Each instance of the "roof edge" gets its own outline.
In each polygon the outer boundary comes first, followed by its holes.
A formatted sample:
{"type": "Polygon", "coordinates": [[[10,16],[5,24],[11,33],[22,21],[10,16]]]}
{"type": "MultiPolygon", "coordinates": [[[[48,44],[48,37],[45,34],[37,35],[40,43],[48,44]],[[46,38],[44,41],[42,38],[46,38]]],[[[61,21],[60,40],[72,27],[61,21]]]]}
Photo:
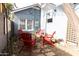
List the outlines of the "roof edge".
{"type": "Polygon", "coordinates": [[[38,4],[34,4],[32,5],[21,8],[16,9],[11,12],[14,13],[15,13],[26,9],[36,7],[34,6],[38,6],[40,8],[42,7],[38,4]]]}

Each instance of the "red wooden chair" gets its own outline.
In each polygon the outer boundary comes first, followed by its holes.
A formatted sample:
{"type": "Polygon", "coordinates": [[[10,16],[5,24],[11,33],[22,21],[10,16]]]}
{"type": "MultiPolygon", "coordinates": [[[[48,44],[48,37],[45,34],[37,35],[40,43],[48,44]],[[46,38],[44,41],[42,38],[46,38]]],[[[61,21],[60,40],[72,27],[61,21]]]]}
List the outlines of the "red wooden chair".
{"type": "Polygon", "coordinates": [[[55,32],[51,35],[46,34],[45,36],[42,36],[42,48],[44,48],[44,45],[47,44],[53,46],[51,47],[55,47],[54,43],[55,45],[55,42],[51,42],[53,41],[51,39],[55,36],[53,35],[57,32],[55,32]]]}
{"type": "Polygon", "coordinates": [[[23,43],[23,45],[20,51],[19,50],[19,54],[23,49],[24,47],[28,47],[26,48],[31,52],[32,52],[32,48],[35,46],[36,40],[32,38],[32,37],[31,33],[25,32],[24,32],[20,34],[20,38],[23,43]]]}
{"type": "Polygon", "coordinates": [[[16,32],[18,32],[17,35],[18,39],[22,38],[21,37],[21,34],[24,32],[20,29],[16,32]]]}

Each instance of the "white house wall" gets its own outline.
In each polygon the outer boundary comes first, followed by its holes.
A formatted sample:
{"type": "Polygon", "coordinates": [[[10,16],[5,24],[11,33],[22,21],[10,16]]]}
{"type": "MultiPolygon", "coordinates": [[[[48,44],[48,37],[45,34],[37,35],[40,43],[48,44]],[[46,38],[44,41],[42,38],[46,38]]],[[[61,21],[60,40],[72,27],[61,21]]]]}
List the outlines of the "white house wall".
{"type": "Polygon", "coordinates": [[[54,25],[53,25],[56,31],[56,36],[57,38],[61,38],[65,40],[63,41],[66,41],[66,36],[67,32],[66,34],[67,30],[67,18],[63,11],[59,9],[57,9],[56,17],[55,15],[53,22],[54,20],[54,25]]]}
{"type": "MultiPolygon", "coordinates": [[[[66,41],[66,37],[67,27],[67,18],[63,11],[61,9],[57,8],[56,14],[52,16],[53,20],[53,22],[51,23],[46,23],[46,12],[48,11],[42,10],[41,11],[41,29],[45,29],[45,30],[48,34],[52,34],[55,30],[56,32],[55,37],[57,38],[61,38],[65,40],[63,41],[66,41]]],[[[54,9],[52,8],[51,8],[52,10],[54,9]]],[[[52,12],[53,14],[53,11],[52,12]]]]}
{"type": "Polygon", "coordinates": [[[41,29],[45,29],[46,22],[45,11],[43,10],[41,10],[41,29]]]}

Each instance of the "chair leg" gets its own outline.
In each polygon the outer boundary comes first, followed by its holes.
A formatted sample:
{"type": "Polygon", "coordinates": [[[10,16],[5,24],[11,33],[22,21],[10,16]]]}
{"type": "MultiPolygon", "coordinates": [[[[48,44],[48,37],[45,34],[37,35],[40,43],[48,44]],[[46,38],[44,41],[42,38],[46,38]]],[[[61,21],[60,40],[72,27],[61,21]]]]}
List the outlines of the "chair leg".
{"type": "Polygon", "coordinates": [[[19,52],[20,54],[22,50],[23,50],[24,46],[23,45],[19,52]]]}
{"type": "Polygon", "coordinates": [[[32,56],[32,46],[29,51],[29,56],[32,56]]]}
{"type": "Polygon", "coordinates": [[[44,44],[43,42],[40,48],[40,49],[41,54],[43,50],[44,52],[44,44]]]}

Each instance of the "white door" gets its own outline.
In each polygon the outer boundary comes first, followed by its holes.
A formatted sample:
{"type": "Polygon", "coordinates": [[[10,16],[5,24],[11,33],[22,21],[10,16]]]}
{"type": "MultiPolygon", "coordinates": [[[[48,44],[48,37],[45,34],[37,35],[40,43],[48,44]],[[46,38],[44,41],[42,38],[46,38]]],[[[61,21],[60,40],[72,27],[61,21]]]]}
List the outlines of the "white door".
{"type": "Polygon", "coordinates": [[[52,30],[53,26],[53,10],[48,10],[46,13],[46,32],[52,34],[52,33],[54,30],[53,28],[52,30]]]}

